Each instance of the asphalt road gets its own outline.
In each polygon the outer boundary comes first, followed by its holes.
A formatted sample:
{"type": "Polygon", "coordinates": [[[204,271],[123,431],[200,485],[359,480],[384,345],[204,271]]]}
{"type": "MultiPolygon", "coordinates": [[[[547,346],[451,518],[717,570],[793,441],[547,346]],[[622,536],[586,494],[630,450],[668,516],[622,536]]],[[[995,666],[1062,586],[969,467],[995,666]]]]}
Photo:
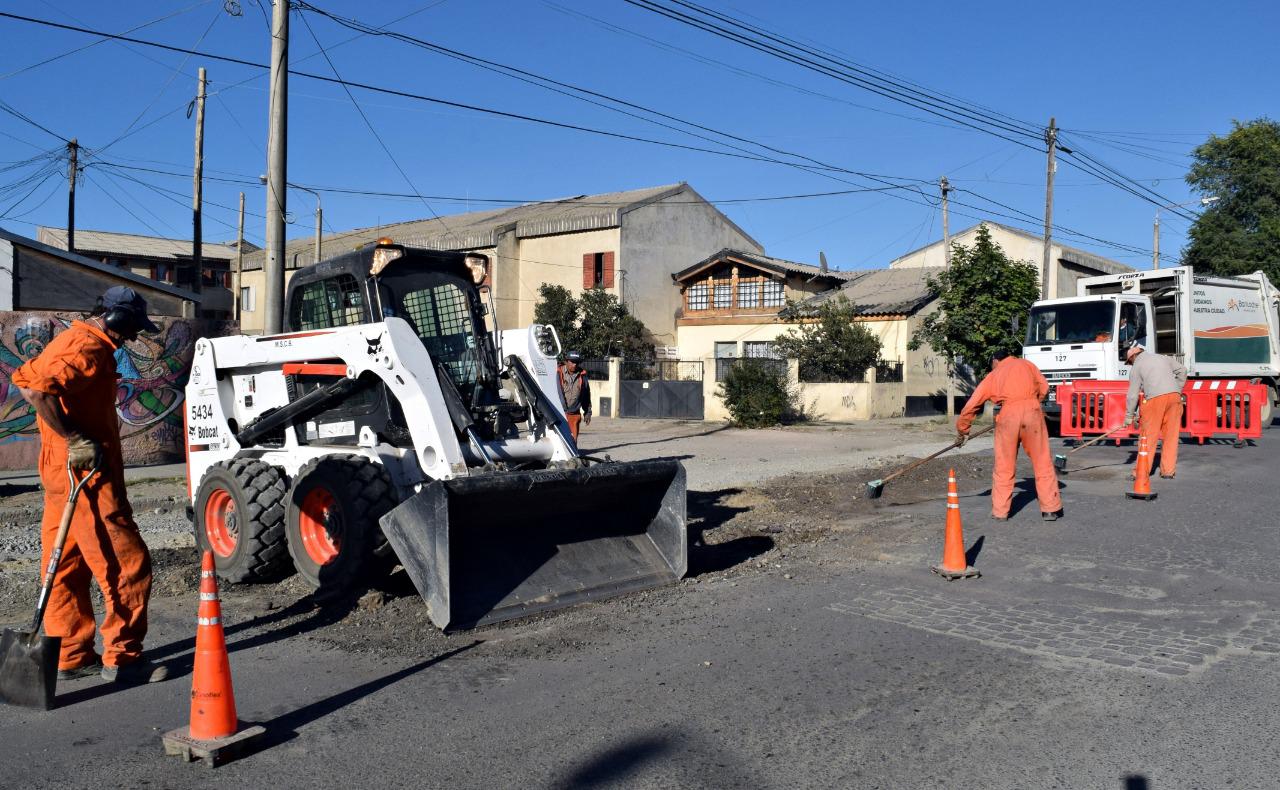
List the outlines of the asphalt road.
{"type": "MultiPolygon", "coordinates": [[[[1275,567],[1280,548],[1275,523],[1280,442],[1267,435],[1256,447],[1184,446],[1176,481],[1153,480],[1159,499],[1150,503],[1126,500],[1128,450],[1102,447],[1080,452],[1063,480],[1066,521],[1042,523],[1025,478],[1010,522],[989,522],[985,486],[961,491],[966,536],[982,579],[946,582],[927,571],[941,554],[943,492],[922,491],[916,504],[885,508],[763,567],[753,564],[508,628],[453,635],[427,650],[365,651],[348,628],[345,647],[322,629],[253,627],[230,632],[240,718],[267,724],[270,736],[263,750],[211,773],[162,754],[159,735],[186,722],[188,678],[117,692],[89,680],[60,687],[62,707],[48,714],[0,708],[0,784],[34,787],[359,786],[576,788],[601,787],[1111,788],[1276,788],[1280,769],[1280,588],[1275,567]]],[[[192,612],[162,606],[154,615],[152,647],[179,664],[189,652],[192,612]]]]}

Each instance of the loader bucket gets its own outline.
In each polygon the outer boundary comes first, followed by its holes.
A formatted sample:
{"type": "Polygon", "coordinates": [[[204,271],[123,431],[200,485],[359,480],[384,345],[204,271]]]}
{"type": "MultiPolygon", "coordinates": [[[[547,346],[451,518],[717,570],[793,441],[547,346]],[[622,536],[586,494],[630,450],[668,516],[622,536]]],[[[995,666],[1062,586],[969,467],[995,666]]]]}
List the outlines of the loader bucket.
{"type": "Polygon", "coordinates": [[[660,585],[681,578],[687,570],[686,477],[680,462],[656,460],[626,463],[599,463],[583,469],[486,474],[431,483],[380,519],[382,529],[427,606],[432,621],[441,629],[458,629],[492,623],[660,585]]]}

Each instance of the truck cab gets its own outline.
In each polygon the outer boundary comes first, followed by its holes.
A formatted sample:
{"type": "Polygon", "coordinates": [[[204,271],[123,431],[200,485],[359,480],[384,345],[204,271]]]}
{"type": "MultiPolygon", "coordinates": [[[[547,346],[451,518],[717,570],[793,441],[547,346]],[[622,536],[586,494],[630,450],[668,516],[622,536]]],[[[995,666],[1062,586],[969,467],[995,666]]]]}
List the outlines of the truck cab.
{"type": "Polygon", "coordinates": [[[1024,357],[1036,365],[1051,385],[1045,408],[1048,413],[1058,413],[1056,390],[1058,384],[1075,379],[1127,380],[1130,367],[1124,360],[1128,349],[1134,342],[1149,347],[1155,326],[1150,299],[1139,296],[1103,295],[1078,297],[1037,302],[1030,311],[1024,345],[1024,357]]]}

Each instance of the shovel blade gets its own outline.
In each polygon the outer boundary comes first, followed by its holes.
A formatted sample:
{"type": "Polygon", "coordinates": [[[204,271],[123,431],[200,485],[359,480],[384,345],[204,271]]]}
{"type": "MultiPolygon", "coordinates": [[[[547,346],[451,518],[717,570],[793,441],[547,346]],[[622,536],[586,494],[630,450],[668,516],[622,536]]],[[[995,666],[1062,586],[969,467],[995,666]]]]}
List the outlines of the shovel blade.
{"type": "Polygon", "coordinates": [[[586,469],[492,474],[431,483],[382,518],[381,526],[403,567],[427,603],[429,616],[438,627],[451,630],[487,624],[668,583],[683,577],[687,568],[686,496],[684,468],[676,461],[655,461],[597,464],[586,469]]]}
{"type": "Polygon", "coordinates": [[[61,637],[42,636],[32,640],[29,633],[5,629],[0,637],[0,701],[9,704],[45,710],[52,709],[54,702],[61,637]]]}

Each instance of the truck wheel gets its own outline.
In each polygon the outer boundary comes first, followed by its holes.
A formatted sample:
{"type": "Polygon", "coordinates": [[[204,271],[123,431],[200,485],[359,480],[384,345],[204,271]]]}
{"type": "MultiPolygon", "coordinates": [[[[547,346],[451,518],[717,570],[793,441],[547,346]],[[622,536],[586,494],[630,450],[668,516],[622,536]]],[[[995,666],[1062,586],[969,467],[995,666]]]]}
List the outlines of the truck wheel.
{"type": "Polygon", "coordinates": [[[256,460],[234,459],[211,467],[200,483],[194,506],[194,525],[196,542],[201,551],[213,551],[218,576],[232,583],[273,580],[287,574],[289,565],[285,541],[283,499],[288,489],[281,469],[256,460]]]}
{"type": "Polygon", "coordinates": [[[1263,429],[1270,429],[1272,426],[1272,421],[1274,417],[1274,407],[1276,395],[1276,390],[1270,386],[1266,386],[1266,396],[1263,400],[1260,417],[1261,424],[1263,429]]]}
{"type": "Polygon", "coordinates": [[[288,496],[285,519],[288,551],[301,578],[314,588],[329,593],[343,592],[359,582],[376,563],[375,553],[385,541],[377,521],[397,504],[395,491],[383,466],[358,456],[331,456],[310,461],[299,473],[288,496]]]}

